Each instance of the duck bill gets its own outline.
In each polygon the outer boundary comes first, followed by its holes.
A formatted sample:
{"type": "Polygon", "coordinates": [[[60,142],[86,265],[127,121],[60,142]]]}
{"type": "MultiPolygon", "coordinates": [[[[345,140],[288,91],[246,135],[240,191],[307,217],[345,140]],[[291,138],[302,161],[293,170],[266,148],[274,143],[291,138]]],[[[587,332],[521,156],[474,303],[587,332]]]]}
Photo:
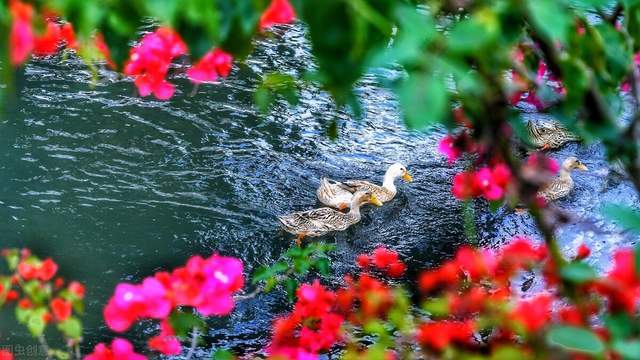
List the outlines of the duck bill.
{"type": "Polygon", "coordinates": [[[404,181],[408,182],[412,182],[413,180],[412,176],[407,172],[405,172],[402,177],[404,181]]]}
{"type": "Polygon", "coordinates": [[[579,164],[577,167],[577,169],[584,171],[587,171],[588,170],[587,166],[583,164],[579,164]]]}
{"type": "Polygon", "coordinates": [[[383,203],[374,195],[372,195],[370,199],[370,203],[372,203],[374,205],[379,207],[383,205],[383,203]]]}

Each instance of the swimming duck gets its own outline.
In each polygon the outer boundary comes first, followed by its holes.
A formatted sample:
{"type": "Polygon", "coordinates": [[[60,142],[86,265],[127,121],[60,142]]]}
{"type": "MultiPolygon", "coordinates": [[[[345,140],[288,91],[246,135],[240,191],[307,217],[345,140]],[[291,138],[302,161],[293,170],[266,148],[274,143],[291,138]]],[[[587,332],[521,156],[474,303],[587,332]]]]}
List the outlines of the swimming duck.
{"type": "Polygon", "coordinates": [[[547,121],[549,120],[533,122],[529,120],[526,125],[530,136],[531,141],[536,148],[543,150],[553,149],[558,148],[569,142],[581,140],[577,136],[569,132],[566,128],[556,121],[547,121]]]}
{"type": "Polygon", "coordinates": [[[553,180],[542,188],[538,193],[538,195],[548,201],[553,201],[567,196],[575,186],[574,182],[571,176],[571,171],[575,169],[585,171],[589,169],[575,157],[568,157],[563,163],[559,175],[553,180]]]}
{"type": "Polygon", "coordinates": [[[369,191],[382,203],[390,201],[395,197],[397,190],[394,183],[396,178],[401,177],[408,182],[413,180],[411,176],[403,165],[399,163],[393,163],[387,170],[384,177],[382,186],[377,185],[363,180],[352,180],[340,182],[325,178],[321,179],[319,188],[317,190],[317,198],[325,205],[342,210],[348,208],[356,191],[369,191]]]}
{"type": "Polygon", "coordinates": [[[360,206],[367,203],[371,203],[377,206],[382,206],[382,204],[375,195],[368,191],[357,191],[352,197],[350,204],[350,211],[345,213],[326,207],[293,213],[278,217],[285,231],[297,235],[296,244],[300,246],[303,238],[306,236],[313,237],[318,237],[333,231],[341,231],[345,230],[352,225],[358,223],[361,219],[360,206]]]}

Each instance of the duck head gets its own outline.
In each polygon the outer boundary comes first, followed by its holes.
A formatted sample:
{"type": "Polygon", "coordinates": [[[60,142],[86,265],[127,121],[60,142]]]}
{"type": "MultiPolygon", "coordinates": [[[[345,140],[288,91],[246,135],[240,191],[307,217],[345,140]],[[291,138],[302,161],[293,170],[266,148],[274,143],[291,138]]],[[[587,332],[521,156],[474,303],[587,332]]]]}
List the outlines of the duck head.
{"type": "Polygon", "coordinates": [[[353,203],[353,205],[358,206],[360,205],[369,203],[379,207],[383,205],[383,203],[372,193],[368,191],[359,191],[354,194],[353,203]]]}
{"type": "Polygon", "coordinates": [[[413,181],[412,177],[407,170],[405,166],[400,163],[393,163],[388,169],[385,175],[385,178],[388,178],[393,179],[401,177],[404,181],[409,182],[413,181]]]}
{"type": "Polygon", "coordinates": [[[569,172],[576,169],[579,170],[583,171],[587,171],[588,170],[587,166],[575,157],[570,157],[566,159],[565,159],[562,165],[562,169],[565,171],[569,172]]]}

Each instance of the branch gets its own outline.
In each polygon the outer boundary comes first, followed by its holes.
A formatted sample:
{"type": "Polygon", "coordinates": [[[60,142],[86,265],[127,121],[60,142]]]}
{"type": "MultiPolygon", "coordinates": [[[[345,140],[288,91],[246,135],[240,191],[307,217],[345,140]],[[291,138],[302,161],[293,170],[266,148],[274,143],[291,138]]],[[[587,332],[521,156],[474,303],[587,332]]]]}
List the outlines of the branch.
{"type": "Polygon", "coordinates": [[[197,341],[199,336],[198,328],[194,327],[192,331],[191,342],[190,347],[186,356],[185,355],[185,360],[187,360],[191,359],[194,354],[197,345],[197,341]]]}

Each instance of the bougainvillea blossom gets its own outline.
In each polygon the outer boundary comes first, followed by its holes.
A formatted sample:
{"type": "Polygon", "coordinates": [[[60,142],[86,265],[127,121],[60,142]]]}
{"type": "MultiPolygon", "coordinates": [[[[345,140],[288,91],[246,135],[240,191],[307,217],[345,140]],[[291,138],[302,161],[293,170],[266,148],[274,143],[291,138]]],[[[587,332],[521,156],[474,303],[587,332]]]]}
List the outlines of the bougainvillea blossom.
{"type": "Polygon", "coordinates": [[[215,49],[205,54],[202,58],[187,71],[187,75],[192,82],[197,83],[208,82],[215,81],[219,76],[224,77],[228,76],[231,70],[233,59],[232,55],[220,49],[215,49]]]}
{"type": "Polygon", "coordinates": [[[288,0],[272,0],[270,4],[260,17],[259,28],[263,30],[274,25],[281,24],[287,24],[291,23],[295,20],[296,16],[295,11],[293,7],[288,0]]]}

